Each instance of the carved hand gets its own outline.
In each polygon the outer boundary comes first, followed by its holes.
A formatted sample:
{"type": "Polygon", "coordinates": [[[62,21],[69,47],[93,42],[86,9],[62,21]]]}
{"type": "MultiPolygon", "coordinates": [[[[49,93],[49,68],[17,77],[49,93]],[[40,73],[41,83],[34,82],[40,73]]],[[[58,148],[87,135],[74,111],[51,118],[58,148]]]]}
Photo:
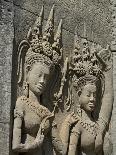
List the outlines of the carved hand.
{"type": "Polygon", "coordinates": [[[48,118],[50,117],[46,117],[45,120],[44,118],[40,125],[39,131],[38,131],[36,139],[39,135],[39,139],[41,135],[45,135],[49,128],[49,122],[48,118]]]}
{"type": "Polygon", "coordinates": [[[109,70],[111,67],[111,61],[110,63],[111,53],[110,47],[108,44],[106,49],[103,49],[101,50],[97,53],[96,54],[97,56],[100,61],[101,61],[105,68],[105,71],[109,70]]]}
{"type": "Polygon", "coordinates": [[[42,144],[44,139],[44,136],[41,136],[38,140],[36,139],[33,143],[29,144],[26,144],[23,150],[23,152],[27,152],[27,151],[36,149],[40,147],[41,147],[42,144]]]}
{"type": "Polygon", "coordinates": [[[78,120],[79,122],[79,117],[74,114],[74,112],[73,112],[67,116],[65,120],[65,123],[69,125],[70,126],[77,122],[78,120]]]}
{"type": "Polygon", "coordinates": [[[21,143],[12,149],[15,151],[18,152],[24,152],[25,148],[26,145],[21,143]]]}
{"type": "Polygon", "coordinates": [[[42,144],[44,139],[44,135],[39,135],[34,141],[34,142],[30,144],[26,143],[28,144],[21,144],[17,147],[16,151],[21,152],[28,152],[30,150],[37,149],[35,148],[41,147],[42,144]]]}
{"type": "Polygon", "coordinates": [[[45,136],[42,134],[40,135],[38,135],[35,140],[36,145],[40,146],[43,142],[45,136]]]}

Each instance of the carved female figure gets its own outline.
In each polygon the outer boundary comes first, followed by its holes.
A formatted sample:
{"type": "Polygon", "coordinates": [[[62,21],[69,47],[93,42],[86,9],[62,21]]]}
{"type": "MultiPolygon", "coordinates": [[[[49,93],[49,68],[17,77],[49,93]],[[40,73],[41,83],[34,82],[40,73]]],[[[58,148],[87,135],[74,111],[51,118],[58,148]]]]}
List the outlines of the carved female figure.
{"type": "Polygon", "coordinates": [[[96,84],[97,80],[95,77],[91,76],[88,77],[85,77],[80,79],[78,82],[79,85],[76,87],[80,88],[78,92],[78,96],[79,106],[77,110],[78,110],[78,113],[75,112],[75,114],[71,114],[70,119],[67,116],[66,118],[62,124],[62,125],[59,136],[59,140],[58,139],[58,135],[56,134],[57,135],[54,134],[55,130],[53,129],[52,128],[53,132],[52,133],[55,138],[56,142],[55,148],[58,152],[59,149],[61,154],[74,155],[82,155],[80,154],[88,155],[102,155],[101,145],[96,143],[97,139],[97,133],[100,129],[98,124],[95,118],[94,117],[94,112],[96,105],[96,95],[97,89],[96,84]],[[99,150],[97,145],[100,145],[100,146],[99,150]],[[59,141],[59,145],[57,142],[59,141]]]}
{"type": "Polygon", "coordinates": [[[76,39],[74,53],[72,57],[70,71],[71,69],[71,80],[72,84],[71,85],[73,96],[74,104],[76,105],[74,109],[75,113],[68,119],[68,115],[64,121],[63,120],[62,126],[60,130],[60,134],[55,134],[57,129],[58,128],[54,128],[52,129],[53,143],[55,140],[55,149],[62,154],[65,155],[65,154],[70,155],[103,155],[103,140],[105,135],[106,129],[108,126],[112,105],[112,92],[108,92],[108,87],[111,87],[112,83],[112,79],[107,77],[111,76],[111,64],[106,62],[110,60],[109,54],[110,56],[108,49],[104,49],[97,53],[96,49],[92,47],[92,49],[89,48],[88,43],[86,39],[83,39],[82,42],[84,46],[84,50],[81,50],[82,46],[80,49],[78,36],[76,34],[75,39],[76,39]],[[83,57],[85,58],[84,53],[86,56],[86,50],[88,51],[88,54],[85,60],[83,57]],[[109,98],[109,100],[104,100],[104,96],[106,99],[106,93],[109,98]],[[107,57],[104,57],[106,53],[107,53],[107,57]],[[93,51],[94,49],[94,54],[92,53],[93,51]],[[103,67],[105,64],[105,68],[103,67]],[[106,81],[109,80],[109,82],[106,81]],[[105,109],[102,108],[105,107],[105,109]],[[76,57],[75,55],[76,52],[76,57]]]}
{"type": "Polygon", "coordinates": [[[54,10],[54,6],[53,6],[50,13],[45,30],[44,34],[42,35],[43,10],[43,6],[39,17],[35,23],[34,28],[29,30],[29,32],[27,36],[27,40],[22,41],[19,46],[19,64],[18,71],[19,79],[18,84],[22,84],[23,79],[25,81],[26,85],[26,87],[24,95],[23,95],[17,99],[15,108],[14,113],[14,121],[13,134],[12,149],[17,152],[22,154],[22,153],[26,155],[37,155],[37,154],[41,155],[42,151],[41,147],[45,138],[45,137],[51,126],[50,123],[50,118],[54,116],[53,115],[49,110],[49,109],[42,105],[42,102],[41,97],[44,92],[46,88],[47,82],[49,81],[50,75],[53,70],[55,65],[58,64],[58,63],[62,56],[61,51],[60,53],[61,48],[60,43],[61,38],[61,34],[62,20],[60,23],[54,40],[53,31],[54,26],[53,23],[54,10]]]}
{"type": "Polygon", "coordinates": [[[96,85],[96,81],[93,80],[97,80],[93,78],[95,77],[86,77],[90,79],[89,80],[85,78],[86,79],[82,79],[82,80],[84,84],[84,80],[86,81],[84,85],[84,87],[82,83],[81,90],[78,91],[78,95],[80,108],[80,115],[78,119],[78,121],[72,128],[70,138],[68,154],[71,155],[79,154],[79,150],[82,154],[91,155],[98,155],[102,154],[102,151],[101,149],[95,149],[98,148],[96,141],[99,140],[95,137],[97,137],[97,133],[100,131],[99,126],[94,117],[94,112],[96,105],[96,97],[97,93],[96,89],[97,89],[96,85]],[[101,151],[99,152],[98,150],[99,150],[101,151]]]}
{"type": "MultiPolygon", "coordinates": [[[[112,79],[109,79],[109,83],[105,81],[108,79],[109,73],[111,76],[111,68],[109,68],[109,64],[105,66],[105,70],[103,67],[103,61],[104,61],[104,65],[108,63],[103,60],[102,60],[101,60],[106,54],[109,55],[109,53],[108,49],[104,49],[99,52],[94,48],[90,49],[88,46],[88,42],[84,39],[82,42],[84,46],[84,50],[88,49],[89,53],[89,54],[87,58],[88,59],[78,60],[78,67],[73,59],[71,63],[73,75],[72,78],[72,82],[73,88],[76,93],[76,99],[75,103],[77,106],[77,113],[78,121],[72,127],[70,132],[69,142],[69,146],[67,152],[68,155],[103,155],[103,141],[108,123],[111,111],[112,105],[112,92],[108,93],[107,89],[112,83],[112,79]],[[104,99],[102,100],[105,96],[106,91],[110,99],[106,102],[111,101],[108,103],[104,103],[104,99]],[[104,111],[103,108],[106,105],[106,111],[104,111]],[[94,50],[94,54],[91,52],[91,50],[94,50]],[[107,115],[106,117],[106,112],[107,110],[107,115]],[[100,55],[101,53],[101,57],[100,59],[100,55]],[[102,72],[104,71],[105,73],[102,72]]],[[[80,53],[84,58],[84,53],[80,50],[79,46],[75,45],[75,50],[73,51],[80,51],[80,53]]],[[[107,61],[111,59],[106,56],[106,57],[107,61]]],[[[76,108],[75,111],[76,113],[76,108]]]]}
{"type": "Polygon", "coordinates": [[[42,123],[45,119],[45,118],[50,116],[51,114],[49,110],[43,106],[41,104],[40,97],[44,90],[50,73],[49,69],[44,65],[44,67],[40,62],[36,62],[28,73],[27,78],[28,85],[29,87],[28,97],[24,95],[24,96],[19,97],[17,100],[15,109],[14,114],[15,119],[14,120],[13,140],[13,148],[15,151],[22,152],[29,152],[30,150],[34,150],[34,152],[36,148],[40,148],[43,142],[44,138],[45,135],[50,126],[49,121],[48,119],[45,123],[46,128],[45,126],[44,130],[45,129],[44,133],[42,130],[42,123]]]}

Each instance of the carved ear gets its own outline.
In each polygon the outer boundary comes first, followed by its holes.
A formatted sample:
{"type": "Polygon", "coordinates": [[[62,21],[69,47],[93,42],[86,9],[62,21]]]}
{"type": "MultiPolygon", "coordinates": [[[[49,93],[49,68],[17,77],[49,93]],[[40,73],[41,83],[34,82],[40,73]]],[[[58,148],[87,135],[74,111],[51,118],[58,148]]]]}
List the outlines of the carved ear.
{"type": "Polygon", "coordinates": [[[29,72],[31,68],[29,65],[27,66],[26,67],[27,72],[29,72]]]}
{"type": "Polygon", "coordinates": [[[19,54],[18,52],[18,67],[17,72],[18,80],[18,84],[22,84],[24,76],[24,69],[25,67],[24,66],[26,53],[28,50],[30,46],[29,45],[28,41],[24,40],[19,44],[18,50],[19,54]]]}
{"type": "Polygon", "coordinates": [[[80,96],[82,92],[80,91],[82,90],[78,91],[78,95],[80,98],[80,96]]]}

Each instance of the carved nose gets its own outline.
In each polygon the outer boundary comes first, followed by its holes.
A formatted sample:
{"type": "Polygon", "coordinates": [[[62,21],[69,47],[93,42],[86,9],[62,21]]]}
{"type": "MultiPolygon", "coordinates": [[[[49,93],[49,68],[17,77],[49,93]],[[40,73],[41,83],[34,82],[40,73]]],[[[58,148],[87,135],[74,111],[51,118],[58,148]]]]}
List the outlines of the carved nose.
{"type": "Polygon", "coordinates": [[[90,97],[90,102],[94,102],[94,97],[92,93],[90,97]]]}
{"type": "Polygon", "coordinates": [[[41,77],[39,81],[40,83],[44,83],[45,81],[44,76],[41,76],[41,77]]]}

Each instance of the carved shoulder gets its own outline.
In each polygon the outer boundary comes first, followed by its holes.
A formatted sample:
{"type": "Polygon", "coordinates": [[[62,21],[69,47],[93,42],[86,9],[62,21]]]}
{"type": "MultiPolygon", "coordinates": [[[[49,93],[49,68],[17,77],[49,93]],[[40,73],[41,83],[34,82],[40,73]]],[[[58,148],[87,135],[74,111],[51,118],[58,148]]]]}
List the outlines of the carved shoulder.
{"type": "Polygon", "coordinates": [[[24,114],[24,107],[23,109],[24,105],[23,100],[23,96],[22,96],[18,98],[16,102],[16,105],[14,111],[14,115],[15,119],[17,117],[23,118],[24,114]]]}
{"type": "Polygon", "coordinates": [[[82,127],[80,123],[78,123],[80,122],[76,123],[73,127],[71,131],[73,133],[76,135],[80,135],[82,130],[82,127]]]}

